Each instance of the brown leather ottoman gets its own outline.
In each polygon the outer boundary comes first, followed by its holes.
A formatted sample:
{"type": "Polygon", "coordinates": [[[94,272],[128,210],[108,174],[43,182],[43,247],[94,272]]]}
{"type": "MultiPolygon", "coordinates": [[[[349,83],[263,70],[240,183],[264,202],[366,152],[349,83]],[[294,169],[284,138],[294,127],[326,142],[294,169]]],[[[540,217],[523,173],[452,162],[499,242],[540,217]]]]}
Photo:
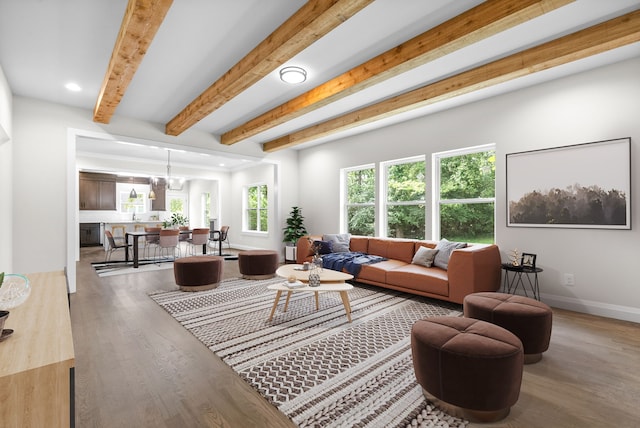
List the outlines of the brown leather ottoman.
{"type": "Polygon", "coordinates": [[[552,326],[552,309],[547,305],[534,299],[522,296],[495,292],[483,292],[481,293],[474,293],[466,296],[463,303],[464,316],[482,320],[498,325],[512,332],[522,341],[525,357],[525,364],[537,363],[542,357],[542,353],[548,349],[550,341],[552,326]]]}
{"type": "Polygon", "coordinates": [[[224,258],[217,256],[195,256],[176,259],[174,262],[174,275],[176,283],[182,291],[201,291],[216,288],[219,284],[222,278],[224,258]]]}
{"type": "Polygon", "coordinates": [[[278,267],[279,261],[279,255],[277,251],[269,250],[250,250],[238,252],[238,258],[239,270],[244,279],[267,279],[275,276],[275,272],[278,267]]]}
{"type": "Polygon", "coordinates": [[[502,419],[508,415],[511,407],[519,398],[523,367],[523,351],[521,342],[515,335],[505,329],[487,322],[463,317],[432,317],[414,322],[411,333],[411,343],[415,375],[427,399],[447,413],[476,422],[492,422],[502,419]]]}

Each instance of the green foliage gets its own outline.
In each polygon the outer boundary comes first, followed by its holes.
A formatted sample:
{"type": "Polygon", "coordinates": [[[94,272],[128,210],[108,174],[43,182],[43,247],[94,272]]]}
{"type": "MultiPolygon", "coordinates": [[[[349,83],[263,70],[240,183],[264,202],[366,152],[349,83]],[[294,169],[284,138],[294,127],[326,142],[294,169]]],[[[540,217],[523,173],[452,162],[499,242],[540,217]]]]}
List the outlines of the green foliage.
{"type": "Polygon", "coordinates": [[[440,233],[441,237],[452,241],[473,242],[478,243],[487,241],[487,237],[491,237],[490,243],[493,243],[494,221],[494,203],[478,203],[476,204],[445,204],[441,205],[440,212],[441,226],[440,233]]]}
{"type": "Polygon", "coordinates": [[[296,243],[300,237],[307,235],[307,231],[304,225],[304,218],[301,213],[301,208],[294,206],[291,211],[289,216],[286,220],[286,226],[287,227],[283,228],[284,233],[284,237],[283,242],[287,242],[296,243]]]}
{"type": "Polygon", "coordinates": [[[425,195],[426,188],[425,181],[425,161],[417,161],[419,162],[404,163],[389,166],[387,170],[387,232],[388,237],[419,239],[425,239],[425,222],[426,218],[425,195]]]}
{"type": "Polygon", "coordinates": [[[189,222],[188,218],[183,215],[180,213],[173,213],[170,219],[163,221],[163,227],[166,228],[173,226],[187,226],[189,222]]]}
{"type": "Polygon", "coordinates": [[[510,222],[515,223],[546,224],[557,224],[622,225],[626,224],[626,202],[625,193],[614,189],[607,191],[597,186],[586,187],[575,185],[562,189],[553,188],[545,194],[536,190],[526,194],[518,201],[510,201],[510,222]]]}
{"type": "Polygon", "coordinates": [[[346,178],[347,182],[347,231],[353,235],[374,236],[375,209],[374,207],[375,197],[375,168],[368,168],[349,171],[346,178]]]}
{"type": "Polygon", "coordinates": [[[440,188],[441,190],[440,199],[447,199],[491,198],[495,196],[495,153],[492,151],[487,151],[445,158],[441,159],[440,170],[440,188]]]}
{"type": "MultiPolygon", "coordinates": [[[[491,198],[495,197],[495,154],[492,150],[444,158],[440,161],[440,200],[491,198]]],[[[494,203],[447,203],[440,205],[440,236],[445,239],[467,242],[494,242],[494,203]]]]}
{"type": "Polygon", "coordinates": [[[1,287],[3,282],[5,273],[4,272],[0,272],[0,287],[1,287]]]}
{"type": "Polygon", "coordinates": [[[375,213],[374,206],[352,206],[347,208],[348,226],[348,232],[355,235],[370,236],[374,236],[375,230],[374,231],[375,213]]]}

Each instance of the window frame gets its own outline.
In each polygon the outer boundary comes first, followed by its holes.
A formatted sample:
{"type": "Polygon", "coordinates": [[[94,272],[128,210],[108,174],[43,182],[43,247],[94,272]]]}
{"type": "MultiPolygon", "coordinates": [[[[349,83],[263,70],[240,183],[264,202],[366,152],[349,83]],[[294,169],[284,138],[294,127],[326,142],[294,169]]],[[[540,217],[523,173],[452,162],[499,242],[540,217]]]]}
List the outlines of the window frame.
{"type": "Polygon", "coordinates": [[[493,234],[495,243],[495,235],[496,213],[495,209],[496,205],[495,176],[494,179],[494,198],[474,198],[452,199],[440,199],[441,160],[444,158],[462,156],[475,153],[493,151],[495,156],[496,143],[487,144],[439,152],[432,154],[432,186],[433,190],[432,195],[432,240],[441,240],[440,219],[440,212],[441,204],[461,204],[484,203],[493,203],[494,207],[494,229],[493,234]]]}

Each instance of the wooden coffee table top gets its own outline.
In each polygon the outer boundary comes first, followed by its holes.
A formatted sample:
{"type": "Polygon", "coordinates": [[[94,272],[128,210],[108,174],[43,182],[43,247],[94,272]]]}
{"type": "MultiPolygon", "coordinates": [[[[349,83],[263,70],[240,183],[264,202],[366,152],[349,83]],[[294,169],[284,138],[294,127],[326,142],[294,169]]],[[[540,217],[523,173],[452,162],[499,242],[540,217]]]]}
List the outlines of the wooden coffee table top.
{"type": "MultiPolygon", "coordinates": [[[[298,264],[287,264],[279,267],[276,271],[276,275],[277,275],[286,279],[290,276],[295,276],[297,280],[304,282],[308,282],[310,270],[306,271],[298,270],[296,269],[302,269],[302,265],[298,264]]],[[[353,275],[328,269],[322,269],[319,271],[321,283],[332,282],[342,282],[353,279],[353,275]]]]}

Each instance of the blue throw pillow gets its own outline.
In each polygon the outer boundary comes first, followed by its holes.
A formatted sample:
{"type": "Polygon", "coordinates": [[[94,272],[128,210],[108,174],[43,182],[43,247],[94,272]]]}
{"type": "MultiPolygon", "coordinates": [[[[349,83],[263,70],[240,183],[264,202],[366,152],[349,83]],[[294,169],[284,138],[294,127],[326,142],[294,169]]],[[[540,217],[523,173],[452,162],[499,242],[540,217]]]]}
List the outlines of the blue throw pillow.
{"type": "Polygon", "coordinates": [[[314,240],[314,247],[318,248],[317,253],[321,255],[324,254],[328,254],[333,252],[332,243],[333,242],[325,241],[320,241],[316,240],[315,242],[314,240]]]}

